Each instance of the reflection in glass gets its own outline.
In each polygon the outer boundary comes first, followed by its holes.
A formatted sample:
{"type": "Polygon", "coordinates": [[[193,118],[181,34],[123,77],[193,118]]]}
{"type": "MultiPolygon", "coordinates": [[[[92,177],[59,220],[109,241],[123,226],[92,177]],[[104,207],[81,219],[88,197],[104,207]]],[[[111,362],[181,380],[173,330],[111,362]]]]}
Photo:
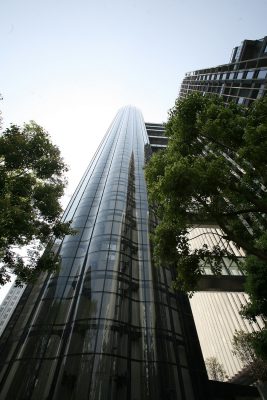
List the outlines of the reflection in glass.
{"type": "MultiPolygon", "coordinates": [[[[170,270],[160,268],[156,270],[152,267],[149,234],[150,219],[144,174],[144,145],[149,142],[141,113],[132,106],[119,111],[75,193],[64,215],[66,220],[71,219],[73,228],[77,229],[77,235],[66,237],[59,246],[62,261],[60,271],[51,278],[42,277],[34,299],[29,288],[29,301],[23,309],[24,321],[17,317],[1,344],[5,356],[2,361],[1,399],[23,399],[124,400],[194,399],[193,392],[199,397],[199,387],[192,388],[193,369],[187,358],[187,337],[182,319],[182,310],[179,296],[174,295],[171,287],[172,275],[170,270]],[[183,379],[190,388],[184,389],[183,379]]],[[[206,376],[204,371],[203,382],[206,376]]]]}

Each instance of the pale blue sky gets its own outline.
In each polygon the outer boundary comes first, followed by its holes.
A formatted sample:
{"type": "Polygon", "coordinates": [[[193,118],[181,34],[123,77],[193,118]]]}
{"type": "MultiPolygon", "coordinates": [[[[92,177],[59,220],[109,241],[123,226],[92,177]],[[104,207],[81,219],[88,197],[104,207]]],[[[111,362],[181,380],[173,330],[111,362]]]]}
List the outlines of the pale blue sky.
{"type": "Polygon", "coordinates": [[[185,73],[191,70],[218,65],[229,61],[232,48],[245,39],[257,39],[267,35],[267,0],[108,0],[5,0],[0,4],[0,44],[2,60],[0,66],[0,92],[3,96],[1,106],[5,127],[11,122],[20,124],[31,119],[44,126],[50,133],[55,143],[59,146],[66,161],[70,165],[68,198],[72,192],[118,108],[127,104],[133,104],[141,109],[146,121],[162,122],[166,120],[168,109],[173,105],[185,73]]]}

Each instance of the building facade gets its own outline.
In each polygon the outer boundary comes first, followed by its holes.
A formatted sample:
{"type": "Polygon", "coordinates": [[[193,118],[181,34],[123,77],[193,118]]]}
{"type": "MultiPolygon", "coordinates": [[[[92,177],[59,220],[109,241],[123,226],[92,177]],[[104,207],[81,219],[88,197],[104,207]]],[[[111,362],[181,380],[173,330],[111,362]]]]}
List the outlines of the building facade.
{"type": "MultiPolygon", "coordinates": [[[[166,268],[153,269],[149,237],[150,227],[154,222],[148,206],[146,186],[144,175],[145,154],[150,144],[141,112],[131,106],[119,111],[98,149],[65,211],[64,220],[72,220],[72,225],[77,231],[77,235],[65,237],[63,241],[55,244],[55,250],[60,252],[62,259],[60,272],[55,276],[41,276],[37,285],[27,287],[0,341],[1,360],[0,381],[0,399],[33,399],[148,400],[177,400],[208,399],[207,388],[208,382],[188,299],[184,295],[174,293],[171,284],[173,272],[166,268]]],[[[152,126],[150,132],[158,146],[157,137],[162,129],[152,126]]]]}
{"type": "Polygon", "coordinates": [[[251,322],[241,317],[240,312],[249,300],[247,294],[243,292],[224,292],[209,291],[204,292],[196,292],[190,301],[204,359],[207,360],[211,357],[215,357],[222,366],[225,372],[225,380],[231,379],[232,382],[239,382],[242,375],[244,382],[253,381],[253,378],[249,377],[249,373],[240,360],[233,352],[234,351],[232,343],[235,331],[242,331],[246,333],[259,331],[265,326],[264,321],[259,316],[255,322],[251,322]]]}
{"type": "MultiPolygon", "coordinates": [[[[223,257],[221,261],[222,269],[220,279],[214,278],[220,283],[224,278],[228,277],[226,284],[213,288],[208,280],[205,289],[194,294],[190,301],[191,306],[204,358],[206,360],[211,357],[215,357],[220,364],[222,364],[225,371],[226,379],[234,378],[237,374],[246,375],[246,371],[242,363],[233,352],[233,347],[232,343],[235,331],[242,331],[246,333],[255,332],[263,328],[266,325],[261,317],[257,317],[255,322],[250,321],[241,317],[240,312],[244,306],[248,304],[249,300],[248,295],[242,291],[242,284],[238,291],[237,291],[235,278],[242,276],[243,272],[235,262],[227,257],[223,257]],[[232,281],[234,285],[230,286],[232,281]]],[[[237,248],[232,242],[227,242],[222,236],[222,232],[219,227],[203,227],[199,226],[191,231],[189,235],[192,247],[200,249],[204,244],[210,248],[215,245],[233,254],[239,259],[245,258],[245,253],[241,248],[237,248]]],[[[207,264],[204,271],[209,277],[212,273],[211,270],[207,264]]]]}
{"type": "Polygon", "coordinates": [[[13,284],[4,299],[0,307],[0,336],[1,336],[5,328],[15,309],[21,297],[25,287],[17,287],[13,284]]]}
{"type": "Polygon", "coordinates": [[[263,39],[257,40],[246,40],[239,46],[234,48],[229,63],[209,68],[202,69],[187,73],[181,85],[180,93],[180,97],[184,97],[188,94],[195,91],[205,94],[216,94],[222,96],[225,102],[235,101],[237,104],[250,105],[254,100],[264,96],[267,89],[267,35],[263,39]]]}

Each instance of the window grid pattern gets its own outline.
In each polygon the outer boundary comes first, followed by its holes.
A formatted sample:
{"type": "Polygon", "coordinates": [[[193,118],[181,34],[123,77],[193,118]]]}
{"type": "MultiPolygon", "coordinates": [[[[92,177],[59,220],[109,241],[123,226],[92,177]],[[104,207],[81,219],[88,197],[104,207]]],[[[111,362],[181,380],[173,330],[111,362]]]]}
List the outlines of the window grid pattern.
{"type": "Polygon", "coordinates": [[[181,85],[180,92],[180,97],[185,97],[192,92],[196,92],[216,94],[222,97],[226,103],[231,101],[248,106],[255,100],[264,96],[266,92],[267,82],[267,58],[266,53],[259,52],[258,57],[229,63],[215,67],[198,70],[187,73],[181,85]]]}

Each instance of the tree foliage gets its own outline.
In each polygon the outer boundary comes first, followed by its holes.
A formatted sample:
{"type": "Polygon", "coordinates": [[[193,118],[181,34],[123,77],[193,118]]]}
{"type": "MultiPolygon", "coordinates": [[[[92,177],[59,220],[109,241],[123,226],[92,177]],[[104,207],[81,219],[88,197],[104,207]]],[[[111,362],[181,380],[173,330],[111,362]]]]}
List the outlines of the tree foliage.
{"type": "MultiPolygon", "coordinates": [[[[266,160],[267,140],[267,98],[254,103],[249,109],[231,103],[226,107],[219,97],[204,97],[199,94],[193,94],[182,100],[178,100],[169,114],[169,119],[166,125],[166,134],[169,138],[167,149],[153,155],[146,168],[146,175],[151,203],[156,204],[155,210],[160,221],[154,233],[154,246],[156,258],[161,261],[175,263],[177,266],[178,282],[183,282],[186,289],[194,289],[195,281],[191,277],[199,277],[203,272],[203,263],[208,257],[220,259],[223,254],[221,247],[210,249],[205,246],[195,250],[190,248],[188,231],[197,226],[214,224],[223,230],[223,239],[234,242],[237,247],[241,247],[251,256],[250,261],[259,260],[267,262],[267,239],[266,230],[267,194],[266,190],[267,178],[266,160]],[[190,280],[181,269],[186,264],[190,267],[190,280]]],[[[219,263],[213,263],[214,272],[218,273],[220,268],[219,263]]]]}
{"type": "Polygon", "coordinates": [[[220,381],[224,381],[227,379],[227,375],[225,370],[223,366],[224,365],[220,363],[216,357],[208,357],[205,361],[206,366],[209,378],[212,380],[220,381]]]}
{"type": "Polygon", "coordinates": [[[259,332],[246,333],[243,331],[236,331],[234,335],[232,343],[233,345],[233,354],[236,355],[247,369],[249,373],[253,378],[257,380],[266,381],[267,377],[267,354],[263,354],[260,347],[265,340],[265,343],[267,339],[265,330],[259,332]]]}
{"type": "MultiPolygon", "coordinates": [[[[146,168],[146,176],[150,200],[159,221],[153,235],[154,258],[158,263],[175,265],[177,270],[176,287],[187,292],[195,291],[199,277],[204,273],[204,267],[208,264],[214,274],[219,274],[222,266],[221,260],[224,255],[235,260],[234,253],[219,245],[192,248],[188,233],[196,227],[213,225],[221,228],[219,236],[228,243],[233,242],[237,248],[242,248],[247,255],[245,263],[240,264],[247,276],[246,289],[251,299],[251,303],[243,312],[245,316],[254,319],[258,314],[267,317],[267,188],[267,96],[255,102],[248,108],[230,102],[226,107],[221,98],[205,96],[195,93],[182,100],[178,99],[170,111],[165,131],[169,139],[168,148],[153,155],[146,168]]],[[[267,342],[261,341],[261,351],[267,351],[267,342]]]]}
{"type": "Polygon", "coordinates": [[[71,231],[68,223],[62,223],[60,219],[62,210],[59,201],[63,193],[66,182],[64,175],[67,169],[60,155],[59,149],[51,143],[48,133],[33,121],[21,127],[12,124],[0,137],[0,258],[1,262],[0,275],[0,285],[5,284],[10,278],[11,272],[16,274],[19,283],[33,280],[41,270],[53,270],[57,267],[58,261],[53,255],[48,246],[42,258],[40,258],[40,251],[52,242],[52,238],[58,238],[71,231]]]}

